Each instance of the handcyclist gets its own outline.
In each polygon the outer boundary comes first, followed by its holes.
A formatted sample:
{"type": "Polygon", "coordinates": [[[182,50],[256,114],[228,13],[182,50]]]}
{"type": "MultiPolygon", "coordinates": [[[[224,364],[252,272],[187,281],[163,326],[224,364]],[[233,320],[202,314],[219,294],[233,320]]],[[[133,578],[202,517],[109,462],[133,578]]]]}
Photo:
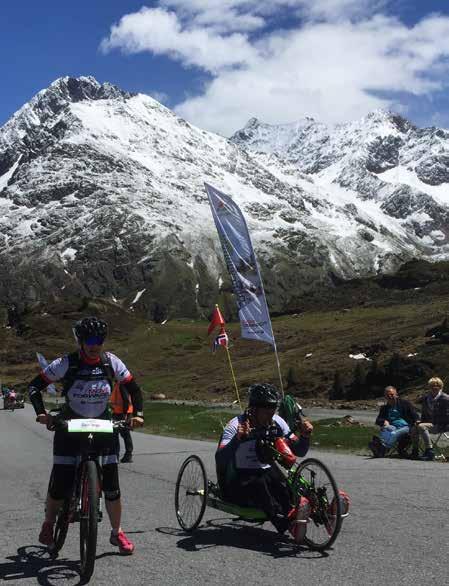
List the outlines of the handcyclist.
{"type": "MultiPolygon", "coordinates": [[[[42,392],[48,385],[57,381],[63,381],[63,392],[66,402],[62,410],[62,416],[67,419],[76,418],[89,418],[110,419],[109,399],[115,379],[131,397],[134,411],[130,421],[132,427],[143,426],[142,397],[141,390],[123,362],[111,352],[103,352],[103,346],[107,333],[107,323],[95,317],[86,317],[75,324],[73,331],[78,344],[78,351],[53,360],[37,377],[30,382],[28,387],[30,399],[36,412],[38,422],[52,428],[53,417],[46,411],[42,397],[42,392]]],[[[51,548],[54,544],[53,537],[53,529],[57,515],[65,496],[71,489],[74,479],[77,456],[80,451],[78,440],[66,431],[57,429],[54,434],[52,475],[47,497],[45,517],[39,536],[39,542],[51,548]]],[[[103,452],[103,488],[106,506],[111,525],[110,543],[118,547],[121,555],[131,555],[134,550],[134,545],[126,536],[121,527],[122,506],[119,482],[115,439],[112,435],[106,440],[109,444],[103,452]]]]}
{"type": "Polygon", "coordinates": [[[277,467],[271,464],[265,453],[267,440],[273,443],[280,456],[280,462],[285,468],[289,468],[296,462],[296,456],[303,456],[308,452],[313,425],[305,420],[301,421],[299,435],[292,433],[285,420],[275,413],[280,400],[276,387],[267,383],[257,383],[250,386],[248,406],[244,413],[230,420],[222,433],[216,453],[216,462],[218,483],[225,499],[238,505],[255,506],[263,510],[277,530],[282,533],[289,529],[297,543],[302,543],[306,530],[306,521],[310,514],[310,501],[302,495],[299,502],[292,504],[290,492],[284,477],[277,467]]]}

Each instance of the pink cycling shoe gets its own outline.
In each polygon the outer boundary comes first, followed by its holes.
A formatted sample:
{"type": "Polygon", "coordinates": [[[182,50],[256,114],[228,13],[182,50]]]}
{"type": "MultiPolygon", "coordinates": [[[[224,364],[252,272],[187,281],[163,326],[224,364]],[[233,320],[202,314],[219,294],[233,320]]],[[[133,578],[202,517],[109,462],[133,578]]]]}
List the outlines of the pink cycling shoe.
{"type": "Polygon", "coordinates": [[[110,541],[111,545],[117,546],[119,547],[119,551],[121,555],[131,555],[134,551],[135,545],[128,539],[123,531],[119,531],[119,532],[116,536],[112,531],[110,537],[110,541]]]}
{"type": "MultiPolygon", "coordinates": [[[[325,524],[327,531],[331,536],[333,534],[335,522],[334,520],[337,512],[336,501],[335,497],[334,497],[328,509],[330,517],[325,524]]],[[[344,490],[339,490],[339,497],[341,510],[341,514],[343,518],[349,514],[349,510],[351,502],[348,494],[344,490]]]]}
{"type": "Polygon", "coordinates": [[[54,528],[54,524],[45,520],[42,525],[40,533],[38,539],[40,543],[46,546],[50,549],[54,548],[55,545],[53,535],[54,528]]]}
{"type": "Polygon", "coordinates": [[[311,507],[309,499],[301,495],[298,506],[291,510],[289,517],[290,523],[289,530],[294,540],[297,544],[302,544],[306,535],[308,519],[309,519],[311,511],[311,507]]]}

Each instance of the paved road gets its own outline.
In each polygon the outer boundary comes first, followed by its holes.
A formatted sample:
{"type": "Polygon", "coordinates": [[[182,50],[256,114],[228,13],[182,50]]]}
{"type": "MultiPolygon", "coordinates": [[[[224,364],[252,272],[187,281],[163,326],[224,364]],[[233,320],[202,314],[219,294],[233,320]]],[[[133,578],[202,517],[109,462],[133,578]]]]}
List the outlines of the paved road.
{"type": "MultiPolygon", "coordinates": [[[[211,510],[205,516],[210,523],[191,536],[182,533],[177,526],[173,505],[174,483],[179,465],[188,454],[195,452],[203,458],[209,471],[213,466],[214,444],[135,434],[136,451],[135,464],[121,466],[121,480],[125,503],[124,526],[136,543],[136,554],[129,558],[120,558],[108,543],[108,525],[106,520],[101,524],[95,575],[91,583],[97,585],[229,585],[354,585],[403,584],[438,585],[447,583],[449,465],[393,460],[371,460],[356,456],[314,453],[332,468],[340,485],[348,490],[353,500],[352,515],[347,520],[333,550],[325,556],[304,549],[297,553],[265,525],[264,529],[231,523],[226,514],[211,510]]],[[[73,585],[79,582],[77,571],[78,545],[76,531],[70,533],[60,558],[52,561],[37,543],[50,464],[51,434],[35,422],[28,405],[25,410],[12,412],[0,411],[0,583],[19,585],[73,585]]]]}

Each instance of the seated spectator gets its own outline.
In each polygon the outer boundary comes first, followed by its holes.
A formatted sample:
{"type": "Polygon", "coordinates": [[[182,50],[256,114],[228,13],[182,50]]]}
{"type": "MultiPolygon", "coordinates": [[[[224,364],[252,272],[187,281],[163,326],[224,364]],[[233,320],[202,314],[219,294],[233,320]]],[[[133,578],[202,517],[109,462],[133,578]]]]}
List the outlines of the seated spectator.
{"type": "MultiPolygon", "coordinates": [[[[431,434],[439,434],[449,430],[449,395],[443,392],[444,385],[442,379],[437,377],[433,377],[428,381],[429,391],[421,400],[422,406],[422,417],[417,423],[417,429],[424,442],[425,450],[423,457],[424,460],[433,460],[435,456],[430,435],[431,434]]],[[[416,450],[416,454],[412,453],[412,455],[418,455],[416,450]]]]}
{"type": "Polygon", "coordinates": [[[404,441],[411,438],[413,445],[413,451],[418,445],[418,436],[416,431],[415,422],[419,420],[419,414],[410,402],[399,398],[396,387],[391,386],[386,386],[384,394],[386,402],[381,408],[375,423],[380,427],[379,437],[374,436],[369,446],[375,457],[383,457],[388,450],[398,442],[399,454],[404,455],[404,448],[400,446],[404,441]]]}

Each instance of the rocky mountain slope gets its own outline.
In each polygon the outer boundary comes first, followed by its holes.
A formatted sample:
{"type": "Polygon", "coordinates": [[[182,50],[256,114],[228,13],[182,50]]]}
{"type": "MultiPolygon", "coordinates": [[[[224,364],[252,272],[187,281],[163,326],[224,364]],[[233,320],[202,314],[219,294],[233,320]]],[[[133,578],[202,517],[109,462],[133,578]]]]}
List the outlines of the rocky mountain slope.
{"type": "Polygon", "coordinates": [[[262,270],[271,310],[283,311],[297,307],[304,295],[333,285],[337,280],[389,272],[413,257],[448,258],[449,168],[447,150],[449,132],[437,129],[416,129],[403,118],[379,111],[356,123],[329,128],[310,119],[292,125],[268,126],[253,119],[230,140],[191,126],[148,95],[132,95],[109,84],[101,84],[91,77],[57,79],[49,88],[40,92],[0,129],[0,304],[15,301],[23,306],[34,302],[89,297],[106,297],[144,310],[149,317],[196,316],[207,313],[228,281],[204,188],[204,181],[232,195],[245,213],[262,270]]]}

